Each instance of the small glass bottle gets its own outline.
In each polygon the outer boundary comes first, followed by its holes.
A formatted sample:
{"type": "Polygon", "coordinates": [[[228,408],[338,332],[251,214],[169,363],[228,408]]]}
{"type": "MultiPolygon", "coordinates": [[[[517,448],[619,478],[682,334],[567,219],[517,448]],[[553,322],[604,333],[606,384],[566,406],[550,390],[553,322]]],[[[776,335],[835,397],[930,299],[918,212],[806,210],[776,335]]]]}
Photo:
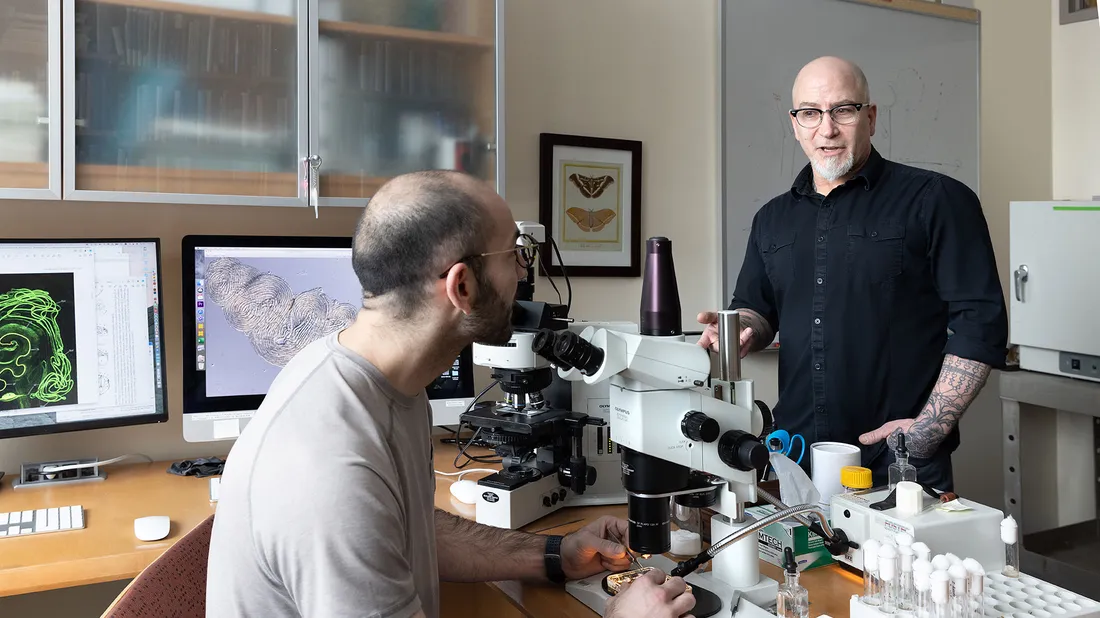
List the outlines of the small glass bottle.
{"type": "Polygon", "coordinates": [[[917,558],[913,564],[913,585],[914,583],[913,611],[917,618],[931,618],[932,614],[932,604],[930,591],[932,567],[930,562],[925,559],[917,558]]]}
{"type": "Polygon", "coordinates": [[[1019,558],[1018,527],[1013,517],[1010,515],[1001,522],[1001,538],[1005,545],[1005,564],[1002,574],[1007,577],[1014,578],[1018,578],[1020,574],[1019,567],[1019,558]]]}
{"type": "Polygon", "coordinates": [[[917,482],[917,473],[916,468],[909,463],[909,455],[905,443],[905,433],[900,433],[897,439],[897,445],[895,449],[895,462],[888,467],[888,488],[893,492],[898,482],[905,481],[917,482]]]}
{"type": "Polygon", "coordinates": [[[972,558],[968,558],[964,560],[964,566],[967,570],[969,576],[968,589],[968,594],[971,608],[974,616],[985,616],[984,595],[984,578],[985,574],[984,569],[978,561],[972,558]]]}
{"type": "Polygon", "coordinates": [[[785,583],[779,586],[777,598],[777,618],[809,618],[809,608],[808,591],[799,584],[799,574],[792,548],[786,547],[784,553],[785,583]]]}
{"type": "Polygon", "coordinates": [[[882,544],[879,549],[879,572],[882,583],[882,600],[881,611],[889,616],[898,610],[898,550],[891,544],[882,544]]]}
{"type": "Polygon", "coordinates": [[[946,571],[936,570],[931,573],[930,578],[930,595],[932,603],[932,618],[949,618],[949,596],[950,580],[946,571]]]}
{"type": "Polygon", "coordinates": [[[863,559],[864,595],[859,599],[866,605],[879,607],[882,603],[881,586],[878,574],[878,554],[881,544],[872,538],[863,543],[862,551],[863,559]]]}

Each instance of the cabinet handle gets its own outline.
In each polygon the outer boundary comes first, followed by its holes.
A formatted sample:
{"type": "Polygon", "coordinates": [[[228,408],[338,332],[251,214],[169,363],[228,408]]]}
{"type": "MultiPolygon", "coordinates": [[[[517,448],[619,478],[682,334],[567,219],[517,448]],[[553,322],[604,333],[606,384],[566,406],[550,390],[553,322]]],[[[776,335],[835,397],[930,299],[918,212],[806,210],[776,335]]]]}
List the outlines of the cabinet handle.
{"type": "Polygon", "coordinates": [[[1028,279],[1028,267],[1025,265],[1021,265],[1014,271],[1015,287],[1015,292],[1016,300],[1023,303],[1023,285],[1028,279]]]}
{"type": "Polygon", "coordinates": [[[323,159],[318,155],[310,155],[303,159],[303,167],[304,177],[307,183],[308,197],[308,205],[314,209],[315,215],[315,219],[319,217],[318,204],[319,182],[319,169],[323,159]]]}

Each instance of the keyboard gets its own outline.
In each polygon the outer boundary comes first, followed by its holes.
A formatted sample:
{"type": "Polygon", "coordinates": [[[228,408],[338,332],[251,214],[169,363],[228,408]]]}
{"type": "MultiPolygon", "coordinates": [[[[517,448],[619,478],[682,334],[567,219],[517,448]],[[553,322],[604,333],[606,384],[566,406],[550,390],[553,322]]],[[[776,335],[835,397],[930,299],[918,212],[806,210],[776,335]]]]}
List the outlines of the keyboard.
{"type": "Polygon", "coordinates": [[[42,533],[84,529],[83,506],[75,505],[34,510],[30,510],[7,513],[0,513],[0,537],[22,536],[42,533]]]}

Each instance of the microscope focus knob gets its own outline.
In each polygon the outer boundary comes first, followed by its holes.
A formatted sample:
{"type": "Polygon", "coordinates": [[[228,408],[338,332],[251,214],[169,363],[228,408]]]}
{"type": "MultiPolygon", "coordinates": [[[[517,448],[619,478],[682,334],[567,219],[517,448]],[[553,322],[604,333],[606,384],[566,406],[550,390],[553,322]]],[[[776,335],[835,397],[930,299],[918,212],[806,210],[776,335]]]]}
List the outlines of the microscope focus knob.
{"type": "Polygon", "coordinates": [[[762,470],[769,463],[770,457],[768,449],[756,437],[749,433],[737,430],[730,430],[723,434],[718,444],[718,453],[721,460],[732,468],[743,471],[762,470]]]}
{"type": "Polygon", "coordinates": [[[692,412],[685,416],[681,423],[681,430],[684,436],[691,440],[709,443],[716,441],[719,437],[720,431],[720,427],[717,421],[701,412],[692,412]]]}

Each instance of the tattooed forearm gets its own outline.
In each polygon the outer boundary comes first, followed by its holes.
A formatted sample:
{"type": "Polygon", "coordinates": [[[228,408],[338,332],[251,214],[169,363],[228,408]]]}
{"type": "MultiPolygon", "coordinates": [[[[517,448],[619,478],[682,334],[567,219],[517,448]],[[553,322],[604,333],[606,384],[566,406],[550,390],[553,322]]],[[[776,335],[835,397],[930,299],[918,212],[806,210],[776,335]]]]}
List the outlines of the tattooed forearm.
{"type": "Polygon", "coordinates": [[[955,427],[965,411],[983,387],[991,371],[991,367],[983,363],[962,358],[950,354],[945,357],[939,377],[923,410],[916,418],[911,426],[906,432],[906,445],[911,455],[917,457],[930,457],[955,427]]]}
{"type": "Polygon", "coordinates": [[[768,321],[757,313],[749,309],[742,308],[737,311],[739,311],[742,328],[751,328],[753,332],[752,339],[749,348],[749,352],[754,352],[764,349],[774,340],[775,334],[768,321]]]}

